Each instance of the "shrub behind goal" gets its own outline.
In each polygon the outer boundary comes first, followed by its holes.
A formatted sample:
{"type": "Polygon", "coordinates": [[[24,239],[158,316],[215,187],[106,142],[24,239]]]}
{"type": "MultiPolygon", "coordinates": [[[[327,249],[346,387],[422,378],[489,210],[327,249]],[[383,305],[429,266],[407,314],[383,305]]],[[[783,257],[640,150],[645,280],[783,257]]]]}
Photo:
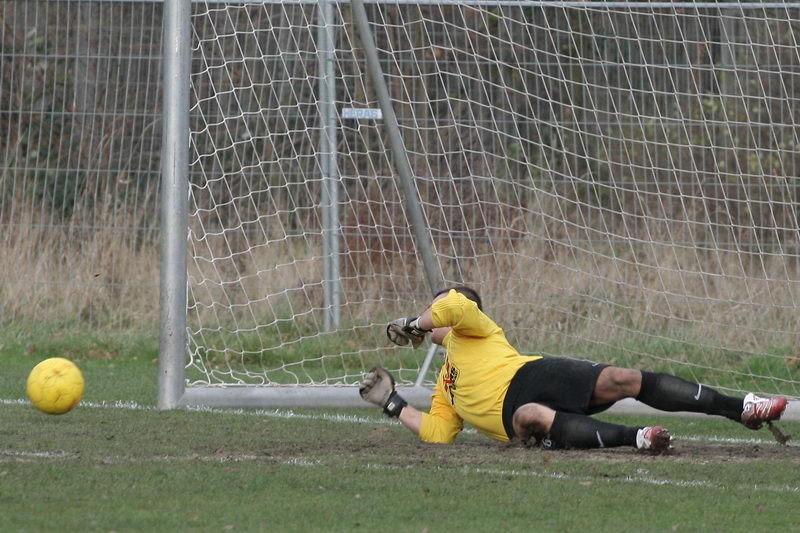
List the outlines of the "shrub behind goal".
{"type": "Polygon", "coordinates": [[[357,6],[342,2],[309,3],[286,0],[255,4],[198,2],[166,15],[167,35],[177,36],[167,48],[165,182],[166,250],[160,405],[361,405],[355,386],[368,368],[379,363],[424,398],[440,360],[432,351],[393,348],[384,335],[387,320],[423,311],[436,285],[466,283],[481,291],[488,311],[522,352],[585,358],[628,366],[667,371],[730,392],[798,395],[798,220],[800,55],[797,5],[710,3],[473,1],[368,3],[360,20],[357,6]],[[169,77],[185,67],[189,90],[169,77]],[[382,75],[370,73],[369,53],[376,55],[382,75]],[[188,146],[179,126],[182,119],[191,130],[188,146]],[[381,81],[391,104],[380,101],[381,81]],[[358,30],[367,21],[369,38],[358,30]]]}

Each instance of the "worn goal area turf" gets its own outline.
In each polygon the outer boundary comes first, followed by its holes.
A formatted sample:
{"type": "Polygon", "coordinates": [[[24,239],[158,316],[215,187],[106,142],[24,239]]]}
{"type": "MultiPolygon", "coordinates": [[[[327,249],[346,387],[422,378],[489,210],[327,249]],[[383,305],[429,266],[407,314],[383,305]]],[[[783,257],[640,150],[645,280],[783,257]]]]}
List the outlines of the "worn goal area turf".
{"type": "MultiPolygon", "coordinates": [[[[468,431],[451,446],[426,445],[375,410],[223,410],[159,412],[155,409],[156,363],[149,357],[109,359],[99,356],[78,360],[88,384],[84,403],[65,416],[42,415],[23,400],[26,374],[42,356],[37,350],[14,352],[0,348],[0,413],[0,531],[377,531],[686,531],[788,531],[800,528],[796,511],[800,502],[800,446],[779,446],[767,430],[753,432],[721,419],[606,417],[627,424],[665,423],[676,436],[672,453],[652,456],[629,449],[582,451],[544,451],[500,444],[468,431]]],[[[780,427],[800,440],[800,424],[786,424],[780,427]]]]}

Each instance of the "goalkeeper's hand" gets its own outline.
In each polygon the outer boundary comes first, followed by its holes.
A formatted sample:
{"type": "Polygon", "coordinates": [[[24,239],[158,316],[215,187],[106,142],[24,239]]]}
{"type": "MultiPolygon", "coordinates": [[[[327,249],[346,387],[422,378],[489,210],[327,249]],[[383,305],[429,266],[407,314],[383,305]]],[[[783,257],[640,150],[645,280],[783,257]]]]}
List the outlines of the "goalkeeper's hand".
{"type": "Polygon", "coordinates": [[[391,417],[398,417],[400,413],[407,403],[395,390],[395,384],[394,380],[387,370],[379,366],[375,366],[364,376],[359,388],[360,395],[364,400],[383,408],[385,414],[391,417]]]}
{"type": "Polygon", "coordinates": [[[410,343],[414,348],[418,348],[424,340],[426,334],[430,330],[425,330],[419,327],[419,317],[408,317],[394,320],[387,325],[387,336],[391,342],[400,346],[404,346],[410,343]]]}

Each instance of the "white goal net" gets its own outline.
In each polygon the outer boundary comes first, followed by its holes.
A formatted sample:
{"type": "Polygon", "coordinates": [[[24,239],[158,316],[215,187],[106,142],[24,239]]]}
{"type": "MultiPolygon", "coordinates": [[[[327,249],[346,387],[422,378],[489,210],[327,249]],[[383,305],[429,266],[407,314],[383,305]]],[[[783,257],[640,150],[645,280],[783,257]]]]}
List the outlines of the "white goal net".
{"type": "MultiPolygon", "coordinates": [[[[798,395],[800,266],[797,202],[800,171],[800,6],[780,3],[520,2],[374,2],[365,6],[436,261],[446,284],[464,283],[480,290],[487,310],[521,352],[568,356],[672,373],[726,390],[798,395]]],[[[386,320],[421,313],[432,296],[411,226],[373,82],[368,78],[363,45],[349,3],[278,2],[193,4],[188,294],[188,386],[353,386],[374,363],[390,369],[401,384],[431,383],[439,361],[420,377],[427,350],[391,348],[385,336],[386,320]]]]}

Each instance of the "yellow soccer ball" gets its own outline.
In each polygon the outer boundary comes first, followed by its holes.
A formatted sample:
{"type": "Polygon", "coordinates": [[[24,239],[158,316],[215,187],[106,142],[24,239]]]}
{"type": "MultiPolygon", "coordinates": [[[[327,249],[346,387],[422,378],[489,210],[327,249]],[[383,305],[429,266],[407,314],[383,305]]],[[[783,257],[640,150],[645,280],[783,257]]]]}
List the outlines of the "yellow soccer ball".
{"type": "Polygon", "coordinates": [[[51,414],[63,414],[74,408],[80,400],[84,390],[84,381],[80,370],[72,361],[62,358],[49,358],[36,365],[29,374],[27,381],[27,393],[31,403],[41,411],[51,414]]]}

